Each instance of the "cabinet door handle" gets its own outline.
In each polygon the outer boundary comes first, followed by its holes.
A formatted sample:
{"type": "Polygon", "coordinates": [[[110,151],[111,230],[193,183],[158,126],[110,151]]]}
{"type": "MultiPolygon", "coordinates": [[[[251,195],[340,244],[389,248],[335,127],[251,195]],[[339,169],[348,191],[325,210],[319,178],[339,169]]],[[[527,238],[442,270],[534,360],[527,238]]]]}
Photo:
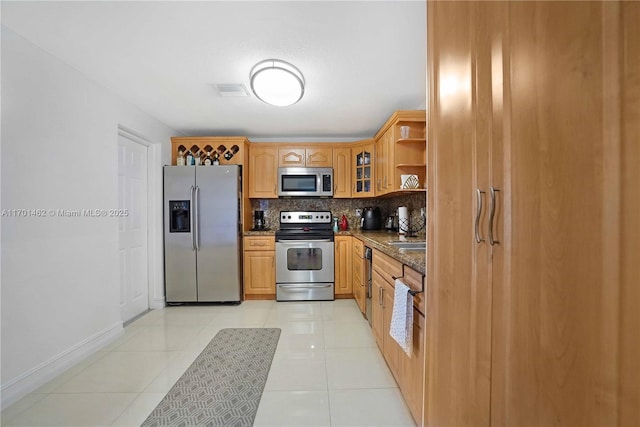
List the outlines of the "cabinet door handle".
{"type": "Polygon", "coordinates": [[[381,286],[379,289],[379,306],[382,306],[383,304],[383,297],[382,292],[383,294],[383,289],[381,286]]]}
{"type": "Polygon", "coordinates": [[[477,243],[485,242],[485,239],[481,237],[479,229],[481,215],[482,209],[482,195],[486,193],[478,188],[476,190],[477,208],[475,220],[475,239],[477,243]]]}
{"type": "Polygon", "coordinates": [[[496,207],[496,192],[501,191],[491,186],[490,188],[491,205],[490,209],[489,226],[489,242],[492,246],[496,244],[501,243],[496,238],[495,240],[493,231],[494,223],[493,225],[496,207]]]}

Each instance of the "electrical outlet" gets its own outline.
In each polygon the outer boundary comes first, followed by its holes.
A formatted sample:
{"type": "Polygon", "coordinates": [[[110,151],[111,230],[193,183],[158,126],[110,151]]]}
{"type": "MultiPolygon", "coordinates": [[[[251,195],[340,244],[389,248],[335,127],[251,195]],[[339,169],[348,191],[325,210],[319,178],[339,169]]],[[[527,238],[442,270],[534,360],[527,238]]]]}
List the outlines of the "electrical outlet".
{"type": "Polygon", "coordinates": [[[355,213],[356,217],[361,217],[362,213],[362,209],[357,208],[356,210],[355,208],[355,213]]]}

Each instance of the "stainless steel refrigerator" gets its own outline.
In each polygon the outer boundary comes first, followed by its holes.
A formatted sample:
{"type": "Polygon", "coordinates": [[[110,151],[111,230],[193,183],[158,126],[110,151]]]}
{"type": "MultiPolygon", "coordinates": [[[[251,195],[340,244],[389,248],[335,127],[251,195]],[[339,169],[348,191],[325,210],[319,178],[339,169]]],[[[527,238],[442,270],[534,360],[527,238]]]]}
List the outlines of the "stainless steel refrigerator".
{"type": "Polygon", "coordinates": [[[164,166],[164,235],[165,257],[165,293],[167,303],[204,302],[241,302],[241,217],[240,212],[241,190],[241,175],[239,166],[164,166]]]}

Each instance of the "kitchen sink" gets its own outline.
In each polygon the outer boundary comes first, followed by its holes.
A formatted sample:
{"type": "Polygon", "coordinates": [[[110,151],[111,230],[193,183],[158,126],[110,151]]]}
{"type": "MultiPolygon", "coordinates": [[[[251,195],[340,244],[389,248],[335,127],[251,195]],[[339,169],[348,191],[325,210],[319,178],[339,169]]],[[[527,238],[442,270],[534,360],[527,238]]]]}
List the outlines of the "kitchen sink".
{"type": "Polygon", "coordinates": [[[401,250],[425,250],[426,246],[426,241],[390,241],[389,244],[401,250]]]}

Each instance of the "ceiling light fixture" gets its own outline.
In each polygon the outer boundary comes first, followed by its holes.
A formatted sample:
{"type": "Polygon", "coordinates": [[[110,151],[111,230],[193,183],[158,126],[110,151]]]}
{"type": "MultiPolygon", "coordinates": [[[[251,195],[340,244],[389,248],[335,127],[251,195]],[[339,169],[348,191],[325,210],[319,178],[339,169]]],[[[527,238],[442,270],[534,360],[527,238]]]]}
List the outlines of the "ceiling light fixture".
{"type": "Polygon", "coordinates": [[[250,73],[250,78],[251,88],[254,94],[261,100],[266,103],[276,106],[286,106],[294,104],[300,100],[304,94],[305,84],[304,76],[296,67],[287,62],[275,59],[268,59],[260,62],[253,67],[250,73]]]}

